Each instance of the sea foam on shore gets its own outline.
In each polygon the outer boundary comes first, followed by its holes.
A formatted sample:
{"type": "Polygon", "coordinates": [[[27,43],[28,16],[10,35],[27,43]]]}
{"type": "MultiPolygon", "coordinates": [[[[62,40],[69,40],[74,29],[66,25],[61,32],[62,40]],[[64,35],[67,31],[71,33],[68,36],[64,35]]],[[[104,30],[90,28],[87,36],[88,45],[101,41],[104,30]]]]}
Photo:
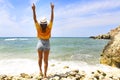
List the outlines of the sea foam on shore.
{"type": "MultiPolygon", "coordinates": [[[[48,72],[48,76],[50,76],[46,79],[53,80],[51,79],[56,80],[80,80],[78,79],[83,80],[98,80],[97,78],[99,78],[99,80],[104,80],[104,79],[109,80],[114,80],[112,79],[119,80],[120,78],[120,69],[109,67],[111,66],[107,66],[99,64],[94,65],[90,65],[84,62],[72,61],[60,61],[50,60],[49,63],[48,72]]],[[[0,78],[2,79],[3,78],[10,78],[10,80],[22,79],[29,80],[34,80],[43,79],[43,77],[38,75],[39,71],[39,68],[36,60],[22,59],[10,59],[12,60],[8,59],[10,60],[1,60],[0,63],[1,68],[0,69],[0,76],[1,74],[0,78]]]]}

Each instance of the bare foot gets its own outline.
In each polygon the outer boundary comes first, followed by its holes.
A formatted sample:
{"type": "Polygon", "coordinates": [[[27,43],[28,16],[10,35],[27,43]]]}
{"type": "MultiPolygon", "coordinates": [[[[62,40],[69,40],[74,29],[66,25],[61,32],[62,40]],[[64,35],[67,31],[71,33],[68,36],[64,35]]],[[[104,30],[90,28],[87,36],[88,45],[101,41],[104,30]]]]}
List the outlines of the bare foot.
{"type": "Polygon", "coordinates": [[[43,75],[43,78],[47,78],[47,76],[45,75],[43,75]]]}
{"type": "Polygon", "coordinates": [[[43,78],[48,78],[45,76],[43,76],[43,78]]]}
{"type": "Polygon", "coordinates": [[[38,74],[43,77],[43,73],[41,72],[38,74]]]}
{"type": "Polygon", "coordinates": [[[42,80],[49,80],[47,78],[43,78],[42,80]]]}

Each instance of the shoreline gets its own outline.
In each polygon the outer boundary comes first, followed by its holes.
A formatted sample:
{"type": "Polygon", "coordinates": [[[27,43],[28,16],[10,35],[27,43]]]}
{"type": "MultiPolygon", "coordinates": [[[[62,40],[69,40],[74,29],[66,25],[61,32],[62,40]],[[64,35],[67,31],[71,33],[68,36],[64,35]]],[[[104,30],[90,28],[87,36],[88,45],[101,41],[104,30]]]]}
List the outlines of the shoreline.
{"type": "MultiPolygon", "coordinates": [[[[83,63],[84,64],[79,64],[74,62],[66,61],[62,62],[56,61],[51,61],[48,68],[48,78],[46,79],[45,80],[94,80],[98,80],[99,77],[99,80],[113,80],[113,79],[118,80],[120,79],[120,69],[111,67],[110,66],[100,65],[101,64],[95,65],[90,65],[83,63]]],[[[21,72],[18,74],[0,74],[0,80],[18,80],[16,79],[21,80],[21,79],[24,80],[44,80],[44,79],[43,78],[42,76],[39,76],[38,72],[30,72],[32,73],[26,72],[21,72]]],[[[35,67],[33,67],[32,69],[33,71],[35,67]]]]}

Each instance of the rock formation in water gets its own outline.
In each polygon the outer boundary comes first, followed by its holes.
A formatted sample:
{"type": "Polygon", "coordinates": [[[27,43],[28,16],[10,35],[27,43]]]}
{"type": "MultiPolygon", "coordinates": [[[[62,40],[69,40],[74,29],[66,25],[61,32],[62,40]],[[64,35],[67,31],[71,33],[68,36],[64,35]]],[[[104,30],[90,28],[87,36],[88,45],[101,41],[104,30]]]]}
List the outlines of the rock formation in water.
{"type": "Polygon", "coordinates": [[[110,30],[111,31],[106,34],[104,34],[96,36],[90,36],[90,38],[97,39],[112,39],[119,31],[120,33],[120,26],[117,27],[117,28],[110,30]]]}

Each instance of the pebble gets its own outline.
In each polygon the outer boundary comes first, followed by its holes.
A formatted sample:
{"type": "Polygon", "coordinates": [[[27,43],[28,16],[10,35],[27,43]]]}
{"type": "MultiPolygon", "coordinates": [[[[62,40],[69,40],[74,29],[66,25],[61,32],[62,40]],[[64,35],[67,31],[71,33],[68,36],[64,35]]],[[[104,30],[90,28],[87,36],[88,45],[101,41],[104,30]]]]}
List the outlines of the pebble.
{"type": "Polygon", "coordinates": [[[66,69],[70,67],[69,66],[65,66],[62,68],[66,69]]]}
{"type": "Polygon", "coordinates": [[[30,75],[32,74],[21,73],[21,74],[16,76],[4,75],[0,75],[0,80],[120,80],[120,77],[115,75],[109,75],[106,73],[100,70],[97,70],[93,72],[91,72],[91,76],[89,76],[83,71],[75,70],[71,70],[71,71],[64,73],[59,74],[61,73],[58,74],[50,74],[48,78],[43,79],[43,77],[35,74],[30,75]]]}
{"type": "Polygon", "coordinates": [[[56,66],[54,65],[56,64],[51,64],[52,67],[56,66]]]}

